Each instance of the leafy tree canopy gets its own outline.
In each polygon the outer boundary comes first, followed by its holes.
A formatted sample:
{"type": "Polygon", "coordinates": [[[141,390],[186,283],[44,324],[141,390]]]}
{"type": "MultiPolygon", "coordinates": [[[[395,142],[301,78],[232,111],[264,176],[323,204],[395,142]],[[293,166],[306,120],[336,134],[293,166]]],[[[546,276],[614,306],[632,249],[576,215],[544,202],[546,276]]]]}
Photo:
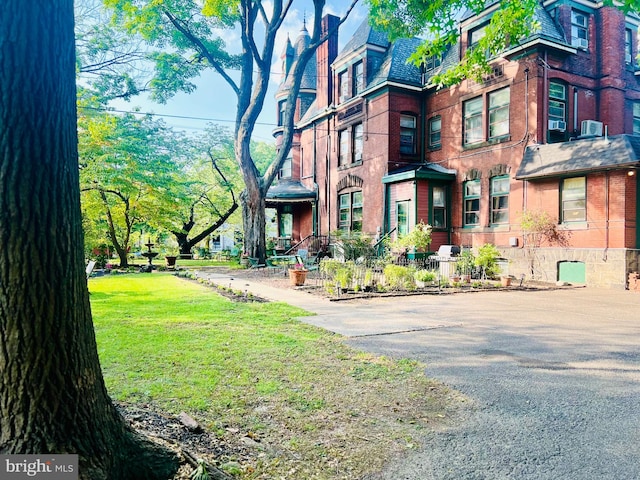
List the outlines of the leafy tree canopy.
{"type": "MultiPolygon", "coordinates": [[[[476,14],[480,13],[493,3],[499,3],[499,7],[494,11],[485,30],[485,35],[480,39],[476,48],[468,49],[458,65],[449,68],[432,79],[434,84],[447,85],[456,84],[466,78],[480,80],[482,76],[490,72],[489,59],[513,45],[537,32],[540,26],[535,20],[535,11],[539,6],[539,0],[501,0],[497,2],[489,0],[439,0],[426,2],[422,0],[367,0],[370,7],[370,20],[372,24],[388,32],[394,38],[417,36],[426,39],[409,60],[418,66],[428,58],[441,56],[458,42],[460,34],[459,21],[463,13],[470,10],[476,14]]],[[[627,12],[640,12],[640,6],[636,0],[625,0],[615,5],[627,12]]],[[[614,6],[613,0],[605,0],[604,5],[614,6]]]]}

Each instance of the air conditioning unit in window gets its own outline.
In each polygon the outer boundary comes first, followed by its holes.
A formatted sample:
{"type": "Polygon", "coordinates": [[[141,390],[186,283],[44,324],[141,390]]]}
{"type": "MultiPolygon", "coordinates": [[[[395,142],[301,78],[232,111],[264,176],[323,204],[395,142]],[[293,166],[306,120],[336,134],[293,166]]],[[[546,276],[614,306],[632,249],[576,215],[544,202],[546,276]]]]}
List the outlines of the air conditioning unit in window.
{"type": "Polygon", "coordinates": [[[549,120],[548,125],[548,129],[551,131],[564,132],[566,129],[566,123],[565,121],[555,120],[549,120]]]}
{"type": "Polygon", "coordinates": [[[630,53],[626,53],[625,56],[625,63],[630,64],[632,63],[632,55],[630,53]]]}
{"type": "Polygon", "coordinates": [[[603,123],[593,120],[583,120],[581,124],[581,136],[602,136],[603,130],[603,123]]]}
{"type": "Polygon", "coordinates": [[[573,41],[573,46],[575,46],[582,49],[588,49],[588,45],[589,45],[588,39],[580,38],[574,38],[573,41]]]}

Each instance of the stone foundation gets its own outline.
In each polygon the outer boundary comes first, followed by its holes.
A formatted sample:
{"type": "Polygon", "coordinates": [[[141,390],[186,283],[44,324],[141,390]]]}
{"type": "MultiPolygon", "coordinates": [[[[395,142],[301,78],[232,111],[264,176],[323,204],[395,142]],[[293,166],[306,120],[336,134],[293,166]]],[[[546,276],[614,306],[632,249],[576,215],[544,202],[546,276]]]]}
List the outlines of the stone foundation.
{"type": "Polygon", "coordinates": [[[640,250],[622,249],[582,249],[560,248],[543,248],[536,249],[533,253],[533,263],[524,248],[501,249],[504,258],[508,259],[507,273],[518,278],[524,273],[525,278],[544,282],[555,283],[559,278],[559,262],[582,262],[585,266],[585,285],[592,287],[622,289],[629,288],[630,273],[640,271],[640,250]]]}

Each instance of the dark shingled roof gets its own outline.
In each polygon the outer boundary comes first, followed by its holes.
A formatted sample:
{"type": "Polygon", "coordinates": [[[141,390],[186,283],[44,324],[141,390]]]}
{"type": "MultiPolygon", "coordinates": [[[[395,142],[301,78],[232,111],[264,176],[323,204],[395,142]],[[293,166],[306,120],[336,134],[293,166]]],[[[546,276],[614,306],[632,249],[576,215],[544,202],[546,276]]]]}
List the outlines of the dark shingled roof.
{"type": "Polygon", "coordinates": [[[344,57],[366,45],[376,46],[384,48],[388,47],[390,43],[387,34],[376,30],[370,25],[366,18],[356,30],[351,38],[343,48],[336,58],[336,62],[338,62],[344,57]]]}
{"type": "Polygon", "coordinates": [[[523,160],[516,174],[516,179],[531,179],[581,173],[616,168],[640,167],[640,135],[619,135],[608,137],[598,137],[583,139],[567,142],[530,146],[526,149],[523,160]]]}
{"type": "Polygon", "coordinates": [[[305,186],[299,181],[291,180],[281,180],[278,184],[272,185],[267,192],[266,199],[267,203],[287,202],[285,203],[300,201],[311,201],[316,200],[316,193],[305,186]]]}
{"type": "Polygon", "coordinates": [[[421,86],[422,84],[420,69],[411,63],[407,63],[408,58],[413,54],[422,41],[416,38],[410,39],[399,39],[391,44],[383,61],[379,68],[371,77],[367,88],[388,81],[393,81],[410,85],[421,86]]]}
{"type": "Polygon", "coordinates": [[[369,23],[366,18],[358,28],[337,57],[336,62],[365,47],[379,47],[386,50],[379,67],[374,71],[369,71],[367,75],[368,79],[367,88],[389,81],[393,81],[410,85],[421,85],[421,75],[419,69],[412,64],[408,64],[407,60],[420,44],[421,40],[416,38],[406,39],[399,39],[391,43],[386,33],[376,30],[369,23]]]}
{"type": "MultiPolygon", "coordinates": [[[[310,37],[306,27],[303,26],[296,41],[294,46],[292,46],[288,38],[286,47],[285,54],[292,57],[292,62],[298,59],[301,53],[310,43],[310,37]]],[[[314,53],[312,57],[308,62],[305,68],[301,82],[301,89],[315,90],[317,85],[316,70],[316,54],[314,53]]],[[[277,91],[276,96],[289,90],[293,81],[292,76],[288,75],[285,81],[281,82],[277,91]]]]}

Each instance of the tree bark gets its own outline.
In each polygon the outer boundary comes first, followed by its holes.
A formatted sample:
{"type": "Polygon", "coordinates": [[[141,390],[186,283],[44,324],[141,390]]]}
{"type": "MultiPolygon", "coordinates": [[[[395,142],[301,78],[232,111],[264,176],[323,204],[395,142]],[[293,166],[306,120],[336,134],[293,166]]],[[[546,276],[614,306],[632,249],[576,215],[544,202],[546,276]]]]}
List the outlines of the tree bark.
{"type": "Polygon", "coordinates": [[[139,437],[126,423],[112,404],[103,381],[92,322],[84,268],[77,153],[73,0],[45,1],[4,0],[0,17],[0,243],[0,416],[0,454],[78,453],[80,457],[80,479],[166,479],[176,471],[178,463],[174,454],[139,437]]]}
{"type": "Polygon", "coordinates": [[[243,207],[242,211],[244,235],[244,251],[248,256],[256,258],[262,263],[266,256],[266,248],[265,235],[266,225],[265,202],[265,195],[258,191],[247,188],[241,196],[243,207]]]}

